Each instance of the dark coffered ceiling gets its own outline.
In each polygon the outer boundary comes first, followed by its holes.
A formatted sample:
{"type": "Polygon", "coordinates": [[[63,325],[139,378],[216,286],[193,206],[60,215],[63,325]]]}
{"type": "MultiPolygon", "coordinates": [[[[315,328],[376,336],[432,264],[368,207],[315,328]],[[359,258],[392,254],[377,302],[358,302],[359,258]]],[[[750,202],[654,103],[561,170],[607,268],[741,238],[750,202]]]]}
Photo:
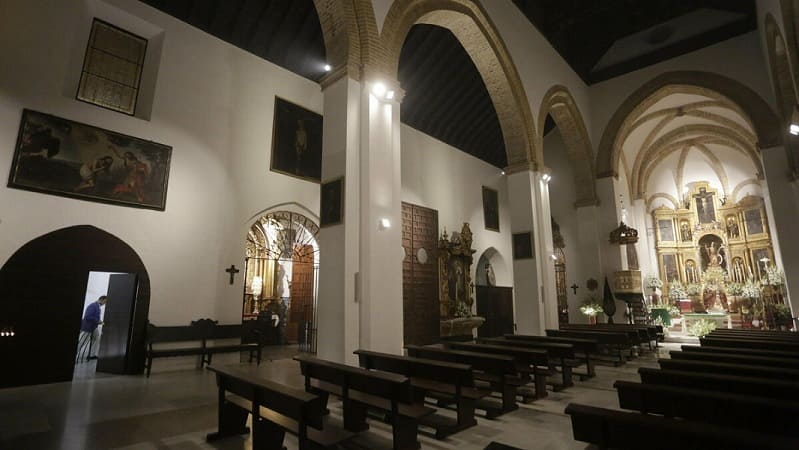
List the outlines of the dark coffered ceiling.
{"type": "MultiPolygon", "coordinates": [[[[517,7],[546,37],[553,46],[588,84],[603,80],[721,41],[756,28],[755,0],[513,0],[517,7]]],[[[419,24],[412,27],[401,52],[398,78],[406,92],[401,108],[402,122],[497,167],[505,167],[507,161],[504,143],[497,115],[483,81],[471,59],[451,32],[435,26],[419,24]]],[[[221,39],[308,79],[318,82],[324,75],[325,48],[319,19],[312,0],[142,0],[143,2],[221,39]]],[[[547,117],[544,133],[549,133],[555,123],[547,117]]]]}
{"type": "Polygon", "coordinates": [[[512,0],[532,24],[536,26],[558,52],[582,78],[586,83],[591,84],[630,72],[716,43],[753,30],[757,28],[755,0],[512,0]]]}

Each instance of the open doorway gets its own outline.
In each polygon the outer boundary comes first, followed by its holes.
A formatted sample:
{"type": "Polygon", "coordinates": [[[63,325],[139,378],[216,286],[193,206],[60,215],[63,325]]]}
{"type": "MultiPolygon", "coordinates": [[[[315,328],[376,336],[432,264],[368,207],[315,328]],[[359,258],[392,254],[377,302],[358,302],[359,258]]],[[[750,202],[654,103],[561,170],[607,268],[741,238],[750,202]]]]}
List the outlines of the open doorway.
{"type": "Polygon", "coordinates": [[[82,225],[58,230],[33,239],[16,251],[0,269],[0,317],[14,329],[15,335],[4,349],[4,360],[13,362],[0,378],[0,388],[68,381],[72,380],[77,353],[80,322],[83,314],[89,271],[104,271],[129,275],[129,286],[135,293],[128,309],[120,308],[128,314],[117,328],[125,332],[120,339],[110,339],[112,309],[106,305],[104,336],[100,342],[99,355],[108,355],[108,367],[99,359],[97,369],[112,373],[136,374],[142,372],[144,360],[144,338],[150,298],[150,283],[148,274],[140,258],[132,248],[119,238],[94,226],[82,225]]]}
{"type": "Polygon", "coordinates": [[[133,322],[133,315],[138,287],[136,274],[129,273],[90,271],[88,277],[82,317],[79,323],[80,329],[78,338],[73,379],[92,378],[97,372],[124,373],[124,362],[122,357],[126,352],[133,322]]]}
{"type": "Polygon", "coordinates": [[[316,330],[315,314],[318,285],[319,251],[317,240],[318,226],[310,219],[300,214],[286,211],[275,211],[260,217],[251,227],[247,235],[243,308],[243,320],[262,320],[268,344],[298,344],[302,351],[315,352],[316,330]]]}

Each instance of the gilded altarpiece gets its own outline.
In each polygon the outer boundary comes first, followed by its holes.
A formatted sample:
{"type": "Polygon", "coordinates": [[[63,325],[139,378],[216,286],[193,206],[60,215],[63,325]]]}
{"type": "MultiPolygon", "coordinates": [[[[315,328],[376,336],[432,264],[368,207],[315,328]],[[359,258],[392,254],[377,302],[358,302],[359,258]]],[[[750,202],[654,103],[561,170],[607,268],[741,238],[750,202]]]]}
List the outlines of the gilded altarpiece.
{"type": "Polygon", "coordinates": [[[711,266],[719,266],[725,270],[730,282],[744,283],[749,278],[760,279],[766,266],[774,262],[772,244],[763,201],[760,197],[748,196],[734,204],[725,200],[722,194],[705,182],[692,183],[692,189],[684,194],[683,201],[677,210],[662,206],[653,211],[657,256],[661,278],[664,282],[664,294],[667,294],[668,283],[677,280],[684,284],[701,283],[702,274],[711,266]]]}

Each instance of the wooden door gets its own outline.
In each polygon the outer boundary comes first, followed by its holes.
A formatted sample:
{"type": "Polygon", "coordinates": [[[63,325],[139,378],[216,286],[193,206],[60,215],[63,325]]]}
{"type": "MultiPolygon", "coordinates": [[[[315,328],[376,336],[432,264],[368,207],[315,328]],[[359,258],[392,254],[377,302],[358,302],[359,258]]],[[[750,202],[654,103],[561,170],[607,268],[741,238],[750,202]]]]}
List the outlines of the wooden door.
{"type": "Polygon", "coordinates": [[[506,334],[514,333],[513,318],[513,292],[511,287],[476,286],[477,315],[485,317],[486,321],[482,326],[477,329],[478,333],[478,337],[497,337],[506,334]]]}
{"type": "Polygon", "coordinates": [[[129,346],[132,322],[134,316],[137,288],[137,274],[112,274],[109,278],[109,282],[107,294],[109,300],[106,304],[99,350],[98,355],[97,371],[116,374],[123,374],[128,373],[129,359],[129,346]]]}
{"type": "Polygon", "coordinates": [[[305,326],[313,320],[313,300],[314,278],[313,250],[312,246],[304,246],[294,252],[295,256],[292,265],[292,274],[290,290],[290,297],[291,301],[286,326],[286,339],[290,342],[297,342],[304,343],[305,333],[305,326]]]}
{"type": "Polygon", "coordinates": [[[437,248],[438,226],[438,214],[436,210],[402,202],[402,244],[405,255],[403,261],[403,323],[405,344],[422,345],[439,342],[440,337],[439,293],[438,289],[438,255],[437,248]]]}

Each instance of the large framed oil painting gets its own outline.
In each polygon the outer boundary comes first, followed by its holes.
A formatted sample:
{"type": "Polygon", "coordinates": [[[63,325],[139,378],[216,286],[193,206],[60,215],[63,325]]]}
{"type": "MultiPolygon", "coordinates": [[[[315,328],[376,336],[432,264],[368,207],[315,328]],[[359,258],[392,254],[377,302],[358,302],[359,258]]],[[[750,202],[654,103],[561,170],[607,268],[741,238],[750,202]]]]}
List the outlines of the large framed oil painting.
{"type": "Polygon", "coordinates": [[[32,110],[24,109],[9,179],[8,187],[98,202],[164,211],[166,204],[167,188],[172,148],[168,146],[32,110]]]}
{"type": "Polygon", "coordinates": [[[498,191],[484,186],[482,186],[482,192],[484,219],[485,229],[500,232],[499,220],[498,191]]]}
{"type": "Polygon", "coordinates": [[[275,98],[272,151],[270,170],[317,183],[321,183],[322,138],[323,120],[322,116],[278,97],[275,98]]]}

